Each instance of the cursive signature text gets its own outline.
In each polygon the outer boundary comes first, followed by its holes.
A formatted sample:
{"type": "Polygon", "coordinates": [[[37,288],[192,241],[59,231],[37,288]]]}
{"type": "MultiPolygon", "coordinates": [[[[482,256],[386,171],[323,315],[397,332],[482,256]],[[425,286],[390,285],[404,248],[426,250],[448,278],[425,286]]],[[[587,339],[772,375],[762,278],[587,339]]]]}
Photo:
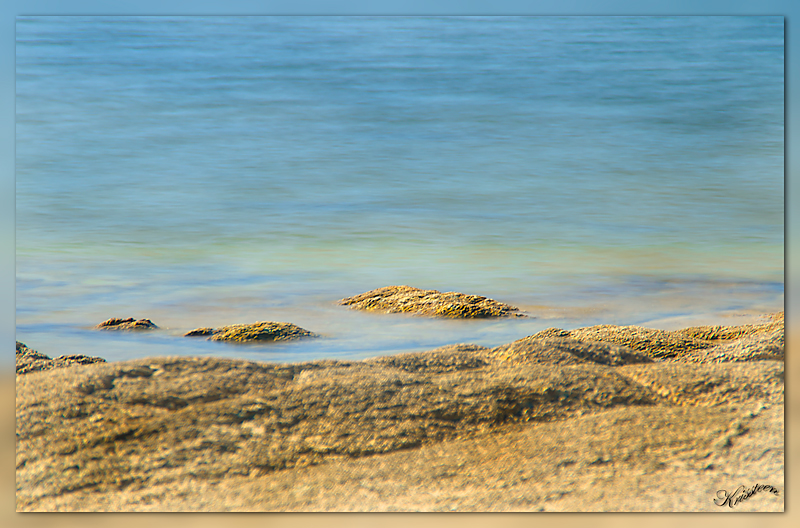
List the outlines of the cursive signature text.
{"type": "Polygon", "coordinates": [[[776,495],[780,494],[777,489],[770,485],[763,485],[757,484],[749,488],[745,488],[744,486],[739,486],[734,492],[729,494],[726,490],[721,490],[717,491],[717,497],[713,502],[718,506],[723,506],[727,505],[732,508],[739,503],[748,499],[752,496],[761,491],[767,491],[776,495]]]}

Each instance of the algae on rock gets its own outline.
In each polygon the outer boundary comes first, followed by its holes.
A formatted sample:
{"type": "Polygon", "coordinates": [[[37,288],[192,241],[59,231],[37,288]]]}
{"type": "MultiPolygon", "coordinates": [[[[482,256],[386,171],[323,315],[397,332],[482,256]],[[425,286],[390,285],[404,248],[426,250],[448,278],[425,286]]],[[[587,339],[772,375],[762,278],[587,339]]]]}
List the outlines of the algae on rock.
{"type": "Polygon", "coordinates": [[[379,311],[387,313],[408,313],[435,317],[472,319],[477,318],[508,317],[524,317],[517,308],[485,297],[454,292],[440,292],[436,290],[425,290],[408,286],[389,286],[370,291],[340,300],[338,304],[350,307],[354,309],[370,311],[379,311]]]}
{"type": "Polygon", "coordinates": [[[318,337],[316,334],[290,323],[274,322],[257,322],[252,324],[239,324],[221,327],[216,329],[204,327],[193,330],[184,335],[188,337],[208,336],[207,340],[218,341],[247,342],[258,341],[287,341],[310,337],[318,337]]]}
{"type": "Polygon", "coordinates": [[[95,328],[102,330],[136,330],[134,331],[156,329],[158,328],[151,320],[147,319],[135,320],[132,318],[121,319],[123,318],[111,318],[97,325],[95,328]]]}

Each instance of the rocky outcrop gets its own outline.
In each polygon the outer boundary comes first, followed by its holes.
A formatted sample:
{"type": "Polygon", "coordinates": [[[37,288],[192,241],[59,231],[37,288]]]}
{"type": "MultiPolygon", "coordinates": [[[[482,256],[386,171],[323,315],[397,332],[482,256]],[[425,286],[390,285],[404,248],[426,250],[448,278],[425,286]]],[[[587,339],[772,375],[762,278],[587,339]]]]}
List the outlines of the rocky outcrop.
{"type": "Polygon", "coordinates": [[[728,341],[718,345],[693,351],[683,356],[682,361],[702,363],[713,363],[764,360],[784,360],[785,356],[784,349],[784,329],[780,327],[760,333],[751,333],[742,338],[728,341]]]}
{"type": "Polygon", "coordinates": [[[135,320],[132,318],[121,319],[123,318],[111,318],[97,325],[95,328],[101,330],[113,330],[136,331],[157,329],[158,327],[153,322],[148,319],[135,320]]]}
{"type": "MultiPolygon", "coordinates": [[[[692,327],[675,331],[668,331],[632,326],[598,325],[569,331],[557,328],[549,328],[525,339],[568,338],[586,342],[599,342],[624,346],[636,351],[642,352],[653,358],[675,358],[685,356],[700,350],[714,348],[744,338],[750,338],[763,345],[764,336],[773,341],[780,336],[779,349],[783,350],[783,312],[767,316],[768,321],[760,324],[733,326],[710,326],[692,327]]],[[[711,357],[703,354],[692,354],[696,361],[701,361],[700,357],[711,357]]]]}
{"type": "Polygon", "coordinates": [[[677,332],[689,337],[714,342],[726,341],[762,335],[776,331],[782,331],[784,327],[784,311],[760,317],[765,321],[758,324],[753,324],[733,326],[703,326],[686,328],[677,332]]]}
{"type": "Polygon", "coordinates": [[[186,333],[185,336],[191,337],[206,336],[208,340],[217,341],[243,342],[264,341],[287,341],[311,337],[318,337],[318,335],[292,324],[279,322],[257,322],[252,324],[241,324],[226,326],[218,328],[199,328],[186,333]]]}
{"type": "Polygon", "coordinates": [[[64,355],[53,359],[46,355],[29,348],[18,340],[16,343],[16,374],[27,374],[31,372],[35,372],[71,366],[105,362],[103,358],[80,355],[64,355]]]}
{"type": "Polygon", "coordinates": [[[454,292],[447,292],[443,293],[435,290],[424,290],[407,286],[390,286],[374,290],[338,301],[339,305],[347,306],[354,309],[390,313],[405,313],[435,317],[476,319],[481,318],[508,317],[524,317],[517,308],[485,297],[454,292]]]}
{"type": "MultiPolygon", "coordinates": [[[[685,498],[668,497],[691,510],[694,503],[706,506],[712,496],[697,498],[696,493],[714,493],[722,484],[708,472],[746,463],[728,454],[753,431],[761,431],[752,443],[758,457],[747,463],[748,478],[769,478],[782,469],[780,420],[784,398],[784,364],[776,350],[784,342],[781,328],[682,354],[671,352],[669,360],[654,358],[652,353],[609,342],[583,341],[551,331],[543,339],[533,336],[502,346],[453,345],[430,351],[353,361],[316,361],[289,365],[211,358],[168,357],[78,366],[17,376],[16,420],[17,506],[18,510],[79,509],[229,509],[233,503],[244,509],[358,509],[368,502],[346,502],[364,489],[356,481],[332,499],[330,475],[360,474],[368,468],[370,486],[385,490],[371,509],[393,504],[392,493],[454,485],[452,498],[474,488],[472,508],[531,509],[562,497],[533,475],[539,466],[575,496],[630,474],[634,492],[641,476],[679,468],[687,485],[708,481],[707,487],[685,498]],[[491,495],[497,503],[485,503],[496,478],[504,478],[503,489],[515,494],[491,495]],[[445,470],[434,460],[452,460],[452,468],[445,470]],[[313,489],[314,502],[297,499],[313,489]],[[497,466],[513,468],[499,476],[497,466]],[[418,458],[423,465],[402,466],[418,458]],[[486,474],[474,483],[467,477],[486,474]],[[402,458],[388,458],[403,449],[402,458]]],[[[439,509],[435,501],[414,507],[439,509]]]]}
{"type": "Polygon", "coordinates": [[[591,363],[613,366],[642,363],[652,363],[653,359],[648,355],[623,346],[594,342],[585,342],[569,338],[535,338],[529,337],[492,349],[489,353],[492,357],[518,364],[536,364],[573,365],[591,363]]]}
{"type": "MultiPolygon", "coordinates": [[[[160,358],[81,366],[17,377],[17,506],[35,510],[55,497],[136,495],[155,489],[164,491],[189,479],[194,482],[264,478],[279,471],[345,461],[454,441],[500,434],[509,427],[558,421],[566,424],[585,415],[623,410],[631,423],[639,423],[638,414],[679,418],[673,408],[708,408],[714,412],[690,413],[693,429],[713,415],[734,416],[738,404],[783,405],[784,362],[739,352],[764,345],[770,352],[779,339],[771,334],[768,340],[733,346],[740,339],[721,346],[715,354],[729,354],[737,360],[697,362],[653,359],[650,354],[617,344],[579,341],[571,337],[528,338],[496,348],[457,344],[427,352],[353,361],[318,361],[294,364],[272,364],[211,358],[160,358]]],[[[696,432],[686,438],[701,459],[715,449],[723,449],[747,428],[746,423],[721,440],[727,429],[713,420],[714,427],[698,441],[696,432]]],[[[601,453],[598,464],[610,464],[614,460],[601,453]]],[[[685,426],[672,420],[671,429],[685,426]]]]}

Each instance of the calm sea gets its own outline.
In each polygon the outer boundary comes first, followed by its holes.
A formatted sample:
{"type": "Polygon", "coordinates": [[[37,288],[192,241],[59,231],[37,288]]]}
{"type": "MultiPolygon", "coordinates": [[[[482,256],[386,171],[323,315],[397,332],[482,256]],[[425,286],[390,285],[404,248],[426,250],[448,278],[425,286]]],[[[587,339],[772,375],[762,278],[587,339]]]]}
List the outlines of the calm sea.
{"type": "Polygon", "coordinates": [[[497,346],[552,326],[567,328],[606,323],[675,328],[691,324],[746,321],[748,315],[784,309],[784,22],[782,17],[488,17],[484,18],[328,17],[20,17],[16,25],[16,271],[17,339],[51,356],[81,353],[117,360],[156,355],[211,355],[273,361],[367,357],[466,342],[497,346]],[[402,285],[483,295],[519,306],[532,318],[496,321],[452,321],[356,312],[335,305],[338,299],[383,286],[402,285]],[[279,345],[237,346],[180,337],[189,329],[266,320],[291,322],[323,335],[322,339],[279,345]],[[148,334],[99,333],[89,328],[111,316],[151,318],[162,330],[148,334]]]}

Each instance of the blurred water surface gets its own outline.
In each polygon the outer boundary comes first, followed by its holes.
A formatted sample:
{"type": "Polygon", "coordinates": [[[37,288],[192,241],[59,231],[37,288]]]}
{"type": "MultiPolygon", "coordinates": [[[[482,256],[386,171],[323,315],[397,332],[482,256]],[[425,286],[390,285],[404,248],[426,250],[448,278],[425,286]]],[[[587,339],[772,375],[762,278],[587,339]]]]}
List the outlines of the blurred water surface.
{"type": "Polygon", "coordinates": [[[666,328],[782,309],[784,289],[784,29],[782,17],[489,17],[485,18],[329,17],[19,17],[16,30],[17,117],[16,162],[17,339],[52,356],[78,352],[117,360],[166,354],[204,354],[275,361],[364,357],[463,342],[498,345],[551,326],[574,327],[600,323],[649,324],[666,328]],[[353,312],[334,305],[337,299],[393,283],[479,294],[520,306],[533,318],[504,321],[444,321],[353,312]],[[262,320],[289,321],[324,335],[324,339],[271,346],[235,346],[180,337],[187,329],[262,320]],[[111,316],[149,317],[163,329],[148,335],[96,333],[88,328],[111,316]]]}

